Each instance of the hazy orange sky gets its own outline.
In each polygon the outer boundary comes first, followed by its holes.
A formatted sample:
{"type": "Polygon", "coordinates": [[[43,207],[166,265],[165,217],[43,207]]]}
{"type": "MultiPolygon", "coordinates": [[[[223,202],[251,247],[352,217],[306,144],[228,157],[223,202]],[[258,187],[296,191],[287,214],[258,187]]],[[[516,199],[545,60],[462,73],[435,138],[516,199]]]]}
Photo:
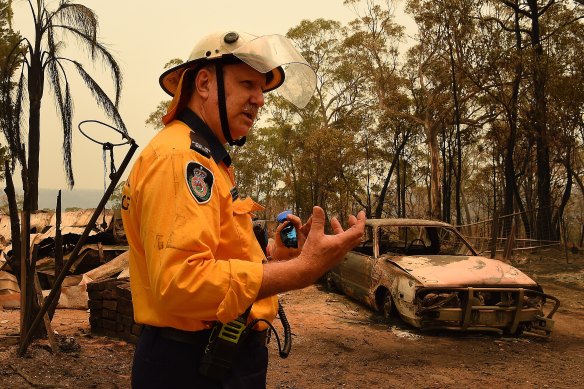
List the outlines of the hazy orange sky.
{"type": "MultiPolygon", "coordinates": [[[[356,17],[353,9],[343,5],[343,0],[310,0],[268,1],[260,0],[238,1],[188,1],[170,0],[148,2],[135,0],[80,0],[79,2],[94,10],[99,17],[100,27],[99,37],[116,57],[124,73],[124,83],[120,111],[130,135],[141,147],[137,150],[136,156],[156,132],[143,124],[148,116],[167,95],[159,88],[158,79],[166,62],[173,58],[186,59],[197,39],[210,32],[230,29],[248,32],[256,35],[273,34],[285,34],[292,27],[296,26],[304,19],[313,20],[318,18],[333,19],[345,24],[356,17]]],[[[101,146],[89,141],[78,132],[77,126],[80,121],[91,119],[104,120],[104,117],[72,68],[70,70],[75,111],[74,122],[73,165],[76,183],[74,189],[104,189],[103,163],[101,146]]],[[[67,189],[61,155],[62,133],[56,114],[50,88],[46,88],[43,102],[41,136],[41,166],[39,187],[46,188],[67,189]]],[[[13,2],[15,14],[14,28],[32,40],[32,18],[27,1],[17,0],[13,2]]],[[[112,91],[111,78],[102,71],[101,64],[89,71],[107,91],[112,91]]],[[[85,64],[89,63],[84,54],[76,51],[75,42],[71,40],[68,44],[68,56],[78,58],[85,64]]],[[[116,147],[116,166],[120,164],[128,149],[127,147],[116,147]]],[[[47,1],[48,8],[53,9],[58,4],[57,0],[47,1]]],[[[110,141],[114,143],[121,138],[113,134],[110,141]]]]}

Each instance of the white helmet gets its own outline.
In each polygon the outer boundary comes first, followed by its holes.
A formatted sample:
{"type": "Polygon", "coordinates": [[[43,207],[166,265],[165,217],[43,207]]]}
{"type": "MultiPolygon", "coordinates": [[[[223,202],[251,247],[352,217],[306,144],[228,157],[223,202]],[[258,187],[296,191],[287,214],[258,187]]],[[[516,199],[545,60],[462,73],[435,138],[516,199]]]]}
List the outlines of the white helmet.
{"type": "Polygon", "coordinates": [[[308,103],[314,92],[316,85],[316,76],[312,68],[286,37],[279,35],[268,35],[259,37],[249,34],[231,31],[211,34],[200,40],[194,47],[187,61],[182,64],[168,70],[161,75],[159,81],[163,90],[171,96],[175,96],[183,72],[187,69],[194,68],[209,61],[221,60],[227,62],[234,60],[240,60],[261,73],[267,74],[266,92],[279,88],[279,94],[297,107],[302,108],[308,103]]]}

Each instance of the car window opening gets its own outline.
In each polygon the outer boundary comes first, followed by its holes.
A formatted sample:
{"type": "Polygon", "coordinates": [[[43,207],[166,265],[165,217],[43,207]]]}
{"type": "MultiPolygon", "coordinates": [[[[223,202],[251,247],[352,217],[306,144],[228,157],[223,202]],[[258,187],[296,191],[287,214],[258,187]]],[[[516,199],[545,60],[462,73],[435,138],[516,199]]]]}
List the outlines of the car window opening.
{"type": "MultiPolygon", "coordinates": [[[[380,226],[378,235],[380,255],[386,254],[401,255],[418,255],[422,256],[433,255],[473,255],[472,251],[468,245],[457,235],[455,231],[447,228],[436,226],[380,226]]],[[[364,241],[358,251],[364,254],[372,255],[373,251],[373,241],[369,239],[364,241]]]]}

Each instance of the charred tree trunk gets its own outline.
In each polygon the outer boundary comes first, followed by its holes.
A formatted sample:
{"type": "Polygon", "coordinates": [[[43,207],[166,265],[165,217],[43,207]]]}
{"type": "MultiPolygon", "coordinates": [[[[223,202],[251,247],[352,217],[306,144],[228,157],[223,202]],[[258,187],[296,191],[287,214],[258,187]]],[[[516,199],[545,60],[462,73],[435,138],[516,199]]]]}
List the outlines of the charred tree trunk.
{"type": "Polygon", "coordinates": [[[383,206],[389,185],[390,180],[398,160],[404,148],[410,137],[410,133],[409,132],[403,135],[402,141],[398,144],[394,155],[389,169],[385,179],[384,184],[380,193],[374,215],[375,218],[381,218],[383,206]]]}
{"type": "Polygon", "coordinates": [[[366,163],[367,176],[366,194],[367,192],[366,205],[365,209],[366,211],[366,217],[369,218],[371,217],[372,204],[371,187],[371,183],[370,154],[368,137],[366,134],[365,141],[366,163]]]}
{"type": "Polygon", "coordinates": [[[532,229],[531,229],[529,216],[523,204],[517,184],[516,180],[514,183],[514,191],[513,191],[515,198],[515,202],[520,213],[521,220],[525,230],[525,235],[529,240],[532,236],[532,229]]]}
{"type": "Polygon", "coordinates": [[[6,185],[5,192],[7,196],[10,217],[11,227],[12,255],[7,258],[7,260],[20,286],[21,284],[20,276],[21,272],[20,256],[21,250],[20,227],[19,213],[13,181],[9,161],[5,161],[5,177],[6,185]]]}
{"type": "MultiPolygon", "coordinates": [[[[438,128],[439,124],[432,117],[430,107],[425,107],[424,112],[423,120],[430,157],[430,184],[428,189],[429,195],[429,208],[430,218],[440,220],[441,216],[441,209],[442,203],[440,182],[441,178],[440,149],[438,139],[438,128]]],[[[424,80],[423,67],[418,68],[418,74],[421,86],[424,88],[424,80]]]]}
{"type": "MultiPolygon", "coordinates": [[[[504,170],[504,181],[505,179],[503,213],[506,215],[514,213],[514,201],[517,188],[516,181],[516,175],[513,157],[516,143],[517,133],[518,107],[518,99],[521,80],[523,73],[523,68],[521,59],[522,43],[519,20],[519,14],[516,9],[514,13],[515,21],[515,38],[518,55],[515,62],[511,96],[506,115],[509,131],[505,149],[504,170]]],[[[510,230],[512,218],[505,218],[503,229],[506,231],[510,230]]],[[[528,224],[524,221],[524,225],[528,228],[528,224]]]]}
{"type": "Polygon", "coordinates": [[[400,217],[406,218],[406,197],[407,181],[406,176],[407,178],[407,165],[408,167],[407,159],[403,158],[402,180],[402,184],[400,193],[402,208],[401,207],[400,217]]]}
{"type": "Polygon", "coordinates": [[[458,84],[455,59],[453,51],[453,46],[451,41],[449,38],[449,52],[451,68],[452,84],[451,82],[454,107],[454,122],[456,130],[456,163],[455,186],[455,199],[456,225],[462,225],[461,197],[462,164],[461,126],[461,119],[460,106],[458,93],[458,84]]]}
{"type": "MultiPolygon", "coordinates": [[[[21,248],[24,253],[27,278],[25,285],[27,299],[24,307],[20,307],[25,311],[24,319],[26,332],[21,334],[22,338],[28,332],[36,315],[40,310],[40,306],[36,296],[34,285],[34,278],[36,270],[37,251],[38,247],[35,243],[34,250],[31,254],[30,224],[30,220],[33,204],[38,204],[38,197],[32,198],[30,194],[30,185],[31,181],[29,173],[29,168],[26,164],[25,159],[25,148],[23,144],[21,157],[22,169],[22,178],[24,194],[23,205],[23,218],[22,223],[27,227],[21,242],[21,248]]],[[[46,334],[44,327],[38,327],[32,335],[34,338],[43,338],[46,334]]],[[[38,190],[38,179],[36,187],[38,190]]],[[[38,168],[37,170],[37,178],[38,176],[38,168]]],[[[21,285],[21,290],[24,288],[21,285]]]]}
{"type": "MultiPolygon", "coordinates": [[[[38,210],[38,191],[39,169],[40,147],[40,123],[41,105],[44,89],[44,75],[42,63],[40,41],[36,41],[34,51],[31,57],[31,63],[29,69],[28,85],[29,101],[29,123],[28,146],[28,159],[27,163],[28,169],[28,183],[22,185],[28,185],[28,193],[30,210],[38,210]]],[[[36,35],[38,37],[42,36],[42,32],[37,30],[36,35]]],[[[40,20],[35,28],[40,29],[40,20]]]]}
{"type": "Polygon", "coordinates": [[[558,236],[552,228],[551,195],[551,175],[549,149],[549,143],[547,123],[547,107],[546,94],[547,72],[545,57],[540,36],[539,19],[541,15],[537,0],[527,0],[530,9],[531,27],[531,43],[534,55],[532,76],[533,80],[534,104],[534,117],[533,124],[535,135],[536,147],[538,211],[537,216],[537,235],[538,239],[549,240],[555,240],[558,236]]]}
{"type": "MultiPolygon", "coordinates": [[[[61,209],[61,192],[59,189],[57,200],[56,209],[55,216],[56,214],[55,237],[55,250],[54,248],[55,256],[54,255],[55,263],[55,274],[60,274],[62,270],[64,265],[63,258],[63,241],[61,231],[61,218],[62,214],[61,209]]],[[[61,293],[60,287],[53,302],[47,311],[47,313],[52,321],[53,316],[58,304],[61,293]]]]}
{"type": "Polygon", "coordinates": [[[451,187],[452,158],[450,146],[451,144],[450,140],[447,136],[445,126],[443,129],[443,139],[441,153],[442,151],[442,164],[443,168],[442,173],[442,213],[441,220],[450,223],[451,207],[451,196],[452,192],[451,187]]]}
{"type": "Polygon", "coordinates": [[[560,223],[563,218],[563,214],[566,206],[569,200],[571,195],[571,191],[573,183],[573,170],[571,160],[571,146],[568,146],[566,153],[566,158],[562,161],[566,169],[566,186],[563,193],[562,197],[561,202],[555,215],[553,218],[552,223],[553,226],[558,226],[556,229],[556,233],[559,237],[559,231],[558,231],[560,223]]]}
{"type": "Polygon", "coordinates": [[[440,168],[440,155],[438,141],[435,131],[432,127],[428,141],[430,153],[430,162],[431,166],[430,179],[430,208],[431,218],[436,219],[441,219],[441,204],[442,200],[441,196],[440,179],[441,175],[440,168]]]}
{"type": "Polygon", "coordinates": [[[396,187],[397,209],[397,217],[401,217],[401,208],[402,210],[401,195],[402,191],[401,188],[403,184],[402,185],[401,174],[401,163],[402,159],[400,158],[399,157],[396,163],[396,187]]]}

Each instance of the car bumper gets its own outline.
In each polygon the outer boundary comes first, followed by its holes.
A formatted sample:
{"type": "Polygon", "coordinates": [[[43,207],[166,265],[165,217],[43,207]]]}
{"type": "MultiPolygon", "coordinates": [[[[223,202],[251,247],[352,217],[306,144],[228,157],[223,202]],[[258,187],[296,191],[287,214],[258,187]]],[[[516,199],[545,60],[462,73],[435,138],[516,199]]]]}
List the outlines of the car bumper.
{"type": "Polygon", "coordinates": [[[557,298],[536,290],[520,288],[475,288],[471,287],[459,288],[433,288],[421,287],[416,292],[417,305],[416,318],[421,329],[442,329],[466,331],[493,331],[501,333],[513,334],[523,332],[546,337],[550,335],[554,326],[553,315],[558,309],[560,302],[557,298]],[[442,297],[438,301],[430,305],[425,297],[432,293],[442,297]],[[553,306],[546,315],[543,309],[548,301],[553,301],[553,306]],[[489,296],[490,301],[485,302],[484,296],[489,296]]]}

